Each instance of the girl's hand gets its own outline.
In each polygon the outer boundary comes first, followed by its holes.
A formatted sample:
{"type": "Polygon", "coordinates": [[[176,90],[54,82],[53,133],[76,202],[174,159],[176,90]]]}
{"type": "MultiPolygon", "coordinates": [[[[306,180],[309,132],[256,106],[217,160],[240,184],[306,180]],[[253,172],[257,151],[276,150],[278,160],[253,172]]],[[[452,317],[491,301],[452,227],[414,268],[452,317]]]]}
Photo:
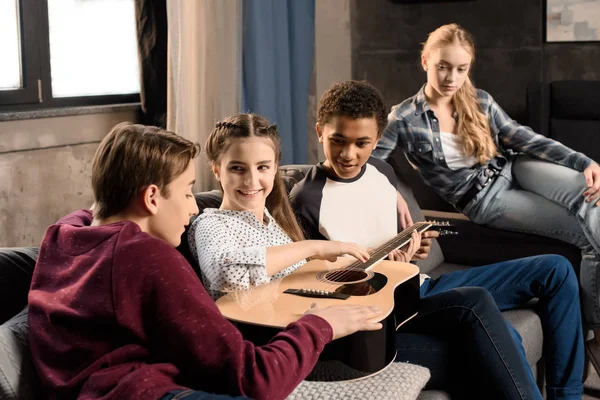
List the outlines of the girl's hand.
{"type": "Polygon", "coordinates": [[[317,240],[314,258],[325,260],[333,262],[338,258],[336,257],[347,254],[353,256],[362,262],[369,260],[369,253],[356,244],[344,242],[323,240],[317,240]]]}
{"type": "Polygon", "coordinates": [[[410,262],[420,247],[421,241],[421,235],[418,231],[413,231],[410,242],[402,248],[392,251],[389,255],[389,259],[393,261],[410,262]]]}
{"type": "MultiPolygon", "coordinates": [[[[600,197],[600,166],[594,162],[587,167],[583,172],[585,177],[588,188],[583,194],[584,197],[586,197],[586,202],[594,201],[600,197]]],[[[600,205],[600,200],[594,205],[596,206],[600,205]]]]}

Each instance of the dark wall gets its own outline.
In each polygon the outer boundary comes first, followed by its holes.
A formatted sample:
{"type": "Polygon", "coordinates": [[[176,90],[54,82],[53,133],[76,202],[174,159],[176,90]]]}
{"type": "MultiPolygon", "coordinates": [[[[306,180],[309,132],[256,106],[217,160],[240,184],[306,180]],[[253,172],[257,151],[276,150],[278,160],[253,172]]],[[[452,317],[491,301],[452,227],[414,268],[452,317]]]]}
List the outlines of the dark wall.
{"type": "Polygon", "coordinates": [[[351,23],[353,58],[353,79],[367,79],[382,91],[389,107],[415,94],[425,81],[426,77],[420,65],[419,57],[421,46],[429,32],[446,23],[456,22],[471,32],[475,37],[477,49],[476,61],[472,74],[475,85],[489,92],[510,116],[522,123],[526,123],[526,84],[532,82],[573,79],[600,80],[600,42],[576,43],[544,43],[545,0],[486,0],[443,2],[424,4],[396,4],[389,0],[353,0],[351,6],[351,23]]]}

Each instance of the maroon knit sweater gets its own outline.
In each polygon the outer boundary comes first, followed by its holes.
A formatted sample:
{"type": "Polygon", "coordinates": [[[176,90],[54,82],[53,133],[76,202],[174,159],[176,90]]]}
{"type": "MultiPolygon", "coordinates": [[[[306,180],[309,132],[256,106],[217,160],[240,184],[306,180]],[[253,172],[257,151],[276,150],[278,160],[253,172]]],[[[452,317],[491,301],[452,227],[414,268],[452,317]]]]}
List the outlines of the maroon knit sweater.
{"type": "Polygon", "coordinates": [[[142,232],[137,224],[127,221],[100,226],[90,226],[92,219],[91,211],[83,210],[68,215],[47,230],[42,243],[29,295],[29,340],[34,363],[44,386],[46,397],[52,399],[158,399],[170,390],[188,388],[216,393],[247,396],[257,399],[284,399],[311,370],[324,346],[332,339],[332,329],[325,320],[313,315],[305,316],[276,336],[268,345],[257,347],[242,338],[238,330],[223,317],[186,260],[167,243],[142,232]]]}

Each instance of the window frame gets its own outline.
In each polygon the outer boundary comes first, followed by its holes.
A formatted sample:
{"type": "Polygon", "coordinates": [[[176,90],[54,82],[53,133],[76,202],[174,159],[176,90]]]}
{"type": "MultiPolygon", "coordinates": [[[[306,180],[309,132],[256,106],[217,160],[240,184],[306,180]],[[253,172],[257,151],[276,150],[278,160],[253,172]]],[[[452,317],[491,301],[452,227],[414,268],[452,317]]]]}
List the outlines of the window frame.
{"type": "Polygon", "coordinates": [[[19,18],[21,38],[21,59],[23,88],[11,90],[0,90],[0,112],[11,111],[24,111],[40,109],[87,106],[108,105],[140,102],[140,94],[95,95],[89,96],[53,98],[51,80],[49,25],[47,0],[18,0],[19,18]]]}

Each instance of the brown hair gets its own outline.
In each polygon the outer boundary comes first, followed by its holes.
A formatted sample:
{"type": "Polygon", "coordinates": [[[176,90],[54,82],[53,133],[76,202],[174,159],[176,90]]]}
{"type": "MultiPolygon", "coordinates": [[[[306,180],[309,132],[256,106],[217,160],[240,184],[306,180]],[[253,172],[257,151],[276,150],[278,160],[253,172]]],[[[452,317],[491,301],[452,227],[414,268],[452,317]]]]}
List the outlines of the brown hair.
{"type": "MultiPolygon", "coordinates": [[[[468,75],[465,82],[452,98],[458,118],[458,125],[457,129],[463,140],[465,152],[476,157],[481,164],[485,164],[497,155],[497,148],[491,136],[489,122],[482,110],[473,83],[468,75]]],[[[440,27],[428,35],[427,41],[423,45],[422,54],[426,59],[431,51],[447,45],[460,45],[472,56],[471,66],[475,59],[475,45],[474,40],[470,33],[457,24],[451,23],[440,27]]]]}
{"type": "Polygon", "coordinates": [[[336,83],[329,88],[323,95],[319,101],[317,113],[317,122],[322,126],[336,117],[341,116],[347,117],[352,119],[369,118],[375,118],[378,126],[378,138],[382,135],[387,123],[387,113],[383,98],[379,91],[373,86],[365,81],[348,80],[336,83]]]}
{"type": "Polygon", "coordinates": [[[186,170],[191,160],[199,154],[200,149],[199,144],[190,141],[173,133],[154,126],[148,126],[124,122],[115,126],[101,142],[95,154],[92,165],[92,185],[95,199],[94,216],[99,219],[104,219],[117,214],[127,208],[138,194],[149,185],[156,184],[165,198],[169,196],[169,184],[177,177],[186,170]]]}
{"type": "Polygon", "coordinates": [[[218,164],[223,153],[227,151],[233,140],[255,136],[272,139],[275,156],[275,166],[276,170],[273,189],[266,199],[266,207],[276,221],[293,241],[299,241],[304,239],[303,233],[294,215],[279,169],[279,165],[281,158],[281,141],[276,126],[272,124],[266,119],[258,115],[249,113],[231,116],[217,123],[208,137],[206,144],[206,151],[208,158],[214,166],[218,164]]]}

